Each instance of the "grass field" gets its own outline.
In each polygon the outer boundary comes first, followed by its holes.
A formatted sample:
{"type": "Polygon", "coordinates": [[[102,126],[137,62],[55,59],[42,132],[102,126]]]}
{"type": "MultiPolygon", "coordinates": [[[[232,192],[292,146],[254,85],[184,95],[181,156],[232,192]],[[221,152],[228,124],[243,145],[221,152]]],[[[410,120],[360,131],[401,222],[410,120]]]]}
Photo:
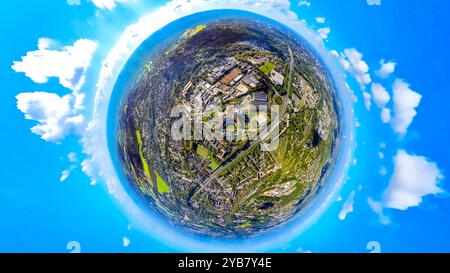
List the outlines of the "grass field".
{"type": "Polygon", "coordinates": [[[208,159],[209,151],[207,148],[201,145],[200,144],[197,148],[197,154],[202,157],[206,159],[208,159]]]}
{"type": "Polygon", "coordinates": [[[158,192],[161,194],[165,193],[170,191],[170,188],[161,177],[155,170],[155,173],[157,178],[157,182],[158,192]]]}
{"type": "Polygon", "coordinates": [[[219,167],[219,163],[213,159],[209,165],[207,166],[213,170],[215,170],[219,167]]]}
{"type": "MultiPolygon", "coordinates": [[[[146,175],[148,181],[150,185],[153,185],[152,180],[152,174],[150,173],[154,170],[151,170],[143,154],[143,144],[141,135],[138,129],[136,132],[136,136],[138,144],[138,150],[139,154],[142,164],[142,166],[146,175]]],[[[165,193],[170,191],[170,188],[156,171],[154,172],[157,178],[157,189],[160,194],[165,193]]]]}
{"type": "Polygon", "coordinates": [[[210,169],[215,170],[220,166],[220,162],[218,162],[215,158],[214,154],[209,150],[205,147],[201,145],[199,145],[196,150],[197,154],[207,160],[210,160],[210,164],[208,166],[210,169]]]}
{"type": "Polygon", "coordinates": [[[204,24],[200,24],[202,25],[199,25],[193,29],[191,33],[190,32],[190,36],[193,36],[197,34],[205,28],[207,26],[204,24]]]}
{"type": "Polygon", "coordinates": [[[138,143],[138,151],[142,164],[144,171],[149,180],[151,179],[150,169],[147,162],[146,161],[143,154],[143,145],[141,135],[138,129],[136,132],[136,135],[138,143]]]}
{"type": "Polygon", "coordinates": [[[246,222],[241,225],[240,224],[240,228],[246,228],[251,226],[252,225],[250,221],[248,221],[246,222]]]}
{"type": "Polygon", "coordinates": [[[259,70],[265,74],[265,75],[269,76],[273,69],[274,69],[275,66],[276,65],[270,62],[266,62],[264,65],[259,68],[259,70]]]}

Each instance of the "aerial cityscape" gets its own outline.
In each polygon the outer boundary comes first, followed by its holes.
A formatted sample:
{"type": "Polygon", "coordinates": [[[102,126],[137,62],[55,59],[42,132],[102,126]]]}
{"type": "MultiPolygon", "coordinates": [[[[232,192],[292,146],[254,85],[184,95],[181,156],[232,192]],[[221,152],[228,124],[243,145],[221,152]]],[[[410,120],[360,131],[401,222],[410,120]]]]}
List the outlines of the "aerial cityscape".
{"type": "Polygon", "coordinates": [[[136,81],[130,88],[121,106],[118,133],[118,147],[123,168],[133,187],[140,197],[175,224],[184,226],[191,231],[212,236],[235,237],[254,235],[277,227],[302,211],[317,194],[332,166],[339,135],[338,105],[333,85],[321,63],[304,42],[287,30],[275,24],[236,17],[198,25],[184,32],[179,39],[159,52],[153,52],[142,68],[136,81]]]}
{"type": "MultiPolygon", "coordinates": [[[[237,257],[273,256],[272,269],[280,271],[279,253],[431,253],[450,252],[450,210],[448,177],[450,146],[446,144],[450,134],[448,98],[449,59],[450,1],[418,1],[357,0],[347,1],[288,0],[61,0],[20,1],[2,0],[1,99],[3,158],[0,174],[0,252],[7,253],[177,253],[188,261],[191,255],[202,260],[212,252],[237,257]]],[[[149,264],[160,264],[169,270],[180,265],[163,260],[177,255],[139,255],[149,264]]],[[[299,271],[306,266],[295,255],[287,255],[299,271]]],[[[185,272],[202,272],[201,268],[185,268],[185,272]]],[[[218,267],[212,261],[209,272],[218,267]]]]}

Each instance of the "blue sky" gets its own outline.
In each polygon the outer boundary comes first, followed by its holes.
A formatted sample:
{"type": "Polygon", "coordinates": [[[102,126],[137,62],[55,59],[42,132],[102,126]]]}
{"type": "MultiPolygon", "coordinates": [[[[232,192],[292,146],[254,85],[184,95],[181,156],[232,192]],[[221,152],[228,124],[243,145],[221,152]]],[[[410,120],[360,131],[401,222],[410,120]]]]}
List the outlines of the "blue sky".
{"type": "MultiPolygon", "coordinates": [[[[357,99],[353,105],[357,122],[354,158],[348,174],[349,178],[338,194],[342,200],[334,202],[309,229],[278,246],[263,251],[368,252],[367,243],[375,240],[383,252],[450,252],[450,227],[447,172],[450,168],[448,138],[449,133],[447,79],[450,74],[448,49],[450,25],[445,13],[450,7],[446,1],[411,1],[381,0],[380,5],[369,5],[366,0],[334,1],[329,0],[281,1],[273,3],[261,3],[260,10],[273,10],[298,23],[303,18],[315,36],[331,32],[317,42],[336,61],[357,99]],[[378,74],[381,58],[396,69],[390,71],[388,66],[378,74]],[[384,124],[379,116],[383,108],[391,114],[384,124]],[[365,107],[363,91],[371,104],[370,111],[365,107]]],[[[126,28],[145,16],[156,21],[148,24],[158,25],[158,8],[166,5],[167,10],[177,7],[187,14],[199,8],[179,1],[167,5],[166,1],[80,1],[80,5],[70,5],[64,0],[35,2],[6,0],[0,10],[1,25],[0,76],[4,81],[0,102],[0,115],[3,119],[2,141],[5,155],[0,168],[0,252],[70,252],[66,247],[70,241],[78,241],[82,252],[150,252],[187,251],[191,250],[156,239],[156,235],[138,227],[135,220],[109,191],[105,177],[98,174],[93,156],[97,156],[87,143],[86,126],[93,117],[97,82],[102,76],[102,63],[118,44],[126,28]],[[39,39],[42,55],[24,60],[23,56],[38,49],[39,39]],[[33,134],[29,129],[39,124],[45,125],[33,134]],[[84,75],[84,83],[74,72],[84,75]],[[118,2],[114,7],[101,4],[118,2]],[[76,104],[83,93],[84,101],[76,104]]],[[[235,7],[246,8],[259,0],[235,3],[235,7]]],[[[223,6],[219,0],[217,4],[202,5],[205,9],[223,6]]]]}

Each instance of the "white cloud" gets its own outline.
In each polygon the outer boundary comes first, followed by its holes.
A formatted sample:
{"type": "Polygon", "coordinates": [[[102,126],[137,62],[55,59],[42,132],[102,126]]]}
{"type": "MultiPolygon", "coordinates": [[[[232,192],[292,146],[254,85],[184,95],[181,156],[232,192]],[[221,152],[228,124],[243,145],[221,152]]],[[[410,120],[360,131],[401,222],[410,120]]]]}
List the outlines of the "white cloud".
{"type": "Polygon", "coordinates": [[[339,58],[339,54],[338,51],[334,50],[330,50],[329,53],[333,56],[339,58]]]}
{"type": "Polygon", "coordinates": [[[383,205],[381,202],[373,200],[371,197],[368,197],[367,201],[369,205],[373,212],[379,216],[379,220],[383,225],[387,225],[391,223],[391,222],[390,218],[385,215],[384,214],[384,210],[383,205]]]}
{"type": "Polygon", "coordinates": [[[326,20],[326,18],[322,17],[316,17],[315,19],[317,23],[322,24],[324,24],[326,20]]]}
{"type": "Polygon", "coordinates": [[[385,62],[385,60],[383,58],[380,62],[380,66],[379,70],[376,70],[376,75],[381,78],[384,79],[388,78],[395,70],[397,63],[393,62],[394,61],[385,62]]]}
{"type": "Polygon", "coordinates": [[[115,8],[118,3],[123,3],[130,2],[130,0],[91,0],[92,2],[97,8],[102,9],[106,9],[111,10],[115,8]]]}
{"type": "Polygon", "coordinates": [[[124,247],[128,247],[130,245],[131,241],[128,237],[124,237],[122,238],[123,244],[124,247]]]}
{"type": "Polygon", "coordinates": [[[67,156],[67,157],[69,160],[69,162],[73,163],[78,162],[78,157],[76,153],[74,152],[70,152],[67,156]]]}
{"type": "Polygon", "coordinates": [[[382,108],[381,114],[380,114],[382,122],[385,123],[389,123],[391,120],[391,110],[387,108],[382,108]]]}
{"type": "Polygon", "coordinates": [[[75,98],[71,94],[60,97],[59,95],[53,93],[43,92],[31,92],[27,93],[21,93],[16,96],[17,102],[17,108],[25,114],[25,118],[29,120],[34,120],[39,123],[30,129],[32,132],[40,136],[44,140],[49,141],[58,142],[67,135],[81,133],[84,126],[84,116],[80,114],[73,107],[75,98]]]}
{"type": "Polygon", "coordinates": [[[97,180],[94,176],[94,168],[92,163],[93,159],[89,159],[91,160],[84,160],[81,164],[82,170],[89,178],[90,176],[90,184],[91,186],[95,186],[97,184],[97,180]]]}
{"type": "Polygon", "coordinates": [[[353,190],[349,195],[344,203],[342,208],[338,216],[339,219],[341,220],[345,220],[348,214],[352,212],[353,212],[354,208],[353,209],[354,199],[356,192],[353,190]]]}
{"type": "Polygon", "coordinates": [[[381,4],[381,0],[367,0],[367,4],[371,6],[380,6],[381,4]]]}
{"type": "Polygon", "coordinates": [[[378,158],[380,159],[384,159],[384,153],[380,151],[378,153],[378,158]]]}
{"type": "Polygon", "coordinates": [[[309,7],[311,4],[309,1],[301,0],[299,1],[298,2],[298,6],[301,6],[299,7],[304,6],[309,7]]]}
{"type": "Polygon", "coordinates": [[[371,90],[375,103],[380,109],[385,107],[386,105],[390,100],[390,95],[382,85],[378,83],[373,83],[372,86],[371,90]]]}
{"type": "Polygon", "coordinates": [[[64,170],[61,172],[60,181],[63,182],[68,178],[70,174],[70,170],[64,170]]]}
{"type": "Polygon", "coordinates": [[[33,81],[37,83],[46,83],[48,79],[53,77],[58,78],[61,85],[72,90],[72,93],[62,96],[54,93],[44,92],[25,92],[21,93],[16,96],[18,109],[24,113],[26,119],[38,121],[37,125],[31,128],[31,131],[47,141],[59,142],[67,135],[81,133],[85,126],[84,117],[80,112],[84,107],[83,103],[85,95],[79,91],[85,81],[85,73],[91,62],[92,56],[95,51],[97,46],[95,42],[85,39],[79,39],[73,45],[61,47],[56,41],[46,38],[40,38],[38,41],[38,50],[28,52],[20,61],[15,61],[11,68],[17,72],[22,72],[33,81]]]}
{"type": "Polygon", "coordinates": [[[399,134],[402,135],[406,134],[408,128],[412,122],[417,113],[416,110],[420,103],[422,96],[418,93],[414,91],[409,88],[409,84],[398,78],[394,83],[393,87],[394,115],[391,121],[391,125],[394,131],[399,134]]]}
{"type": "Polygon", "coordinates": [[[85,39],[78,40],[71,46],[60,47],[56,41],[46,38],[40,38],[38,41],[38,50],[27,52],[26,56],[23,56],[21,61],[15,61],[12,66],[12,69],[17,72],[22,72],[33,81],[37,83],[46,83],[50,77],[54,77],[58,78],[61,85],[72,90],[79,90],[84,83],[86,70],[89,66],[91,62],[92,56],[95,51],[97,46],[95,42],[85,39]]]}
{"type": "Polygon", "coordinates": [[[444,192],[438,185],[443,176],[435,163],[422,156],[412,155],[403,150],[399,150],[394,158],[394,170],[388,186],[383,195],[384,207],[402,210],[417,206],[421,203],[424,196],[430,195],[434,195],[444,192]]]}
{"type": "Polygon", "coordinates": [[[388,172],[386,167],[385,166],[381,166],[383,167],[380,167],[379,172],[380,175],[382,176],[386,176],[388,172]]]}
{"type": "Polygon", "coordinates": [[[365,91],[367,85],[371,83],[371,77],[369,73],[369,67],[367,63],[363,59],[363,55],[354,48],[345,49],[343,54],[341,54],[340,58],[341,63],[345,70],[349,72],[356,80],[359,83],[361,90],[365,91]]]}
{"type": "Polygon", "coordinates": [[[363,92],[364,104],[366,108],[366,109],[370,111],[371,107],[371,94],[365,91],[363,92]]]}
{"type": "Polygon", "coordinates": [[[319,36],[322,40],[326,40],[327,39],[329,34],[330,34],[331,30],[329,27],[322,27],[324,28],[319,28],[317,31],[317,32],[319,35],[319,36]]]}

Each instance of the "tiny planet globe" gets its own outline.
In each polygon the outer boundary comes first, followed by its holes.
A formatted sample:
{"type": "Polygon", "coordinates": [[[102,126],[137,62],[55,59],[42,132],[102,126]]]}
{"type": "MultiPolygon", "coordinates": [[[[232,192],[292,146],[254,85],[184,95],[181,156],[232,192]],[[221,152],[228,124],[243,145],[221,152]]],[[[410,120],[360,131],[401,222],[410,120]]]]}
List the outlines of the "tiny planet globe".
{"type": "Polygon", "coordinates": [[[142,207],[160,215],[170,223],[194,233],[221,238],[243,238],[266,233],[301,215],[311,204],[324,185],[335,162],[340,130],[339,107],[333,82],[317,53],[299,34],[277,22],[253,13],[216,11],[195,14],[175,21],[150,36],[135,52],[119,77],[122,82],[120,103],[117,107],[116,146],[121,169],[131,192],[139,199],[142,207]]]}

